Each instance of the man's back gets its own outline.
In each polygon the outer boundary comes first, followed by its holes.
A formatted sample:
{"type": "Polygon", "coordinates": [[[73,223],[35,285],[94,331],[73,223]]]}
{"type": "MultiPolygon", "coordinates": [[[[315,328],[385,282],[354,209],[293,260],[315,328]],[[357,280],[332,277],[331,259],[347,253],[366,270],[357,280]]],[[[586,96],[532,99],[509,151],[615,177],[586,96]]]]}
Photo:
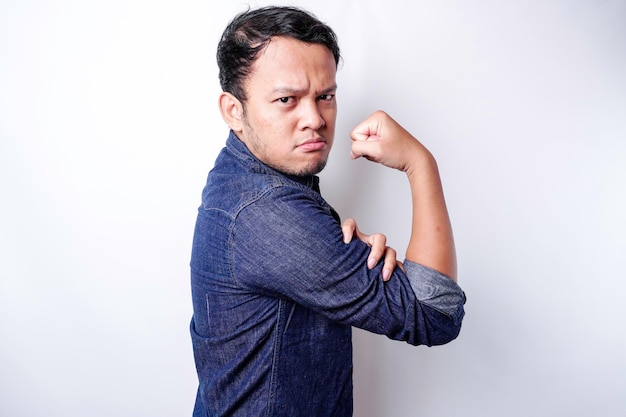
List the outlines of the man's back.
{"type": "MultiPolygon", "coordinates": [[[[244,275],[259,274],[259,269],[243,271],[237,263],[238,256],[233,247],[251,237],[241,235],[250,225],[239,226],[238,222],[249,220],[246,211],[254,210],[277,188],[283,189],[276,195],[294,194],[310,200],[317,192],[284,176],[274,176],[254,168],[258,163],[245,154],[237,154],[236,146],[221,154],[209,177],[198,216],[191,263],[194,312],[191,331],[200,383],[196,408],[197,415],[348,416],[352,414],[352,354],[350,326],[337,323],[272,291],[255,286],[244,275]]],[[[264,228],[268,243],[281,238],[280,230],[264,228]]],[[[241,146],[232,136],[228,142],[241,146]]],[[[263,255],[251,253],[252,258],[263,255]]],[[[256,264],[251,259],[248,265],[256,264]]],[[[330,210],[328,216],[334,220],[330,210]]]]}

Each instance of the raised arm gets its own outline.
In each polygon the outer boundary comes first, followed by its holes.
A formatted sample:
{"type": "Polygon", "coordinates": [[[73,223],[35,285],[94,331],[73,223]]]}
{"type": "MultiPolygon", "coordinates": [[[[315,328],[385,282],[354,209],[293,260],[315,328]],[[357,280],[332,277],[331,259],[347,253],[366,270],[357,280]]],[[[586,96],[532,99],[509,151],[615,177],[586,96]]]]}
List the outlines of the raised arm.
{"type": "Polygon", "coordinates": [[[406,259],[423,265],[438,271],[456,282],[457,270],[455,250],[452,229],[446,206],[436,160],[430,152],[414,137],[385,112],[377,111],[362,122],[351,132],[352,143],[351,158],[364,157],[369,160],[405,172],[409,181],[412,198],[412,226],[410,239],[406,252],[406,259]]]}

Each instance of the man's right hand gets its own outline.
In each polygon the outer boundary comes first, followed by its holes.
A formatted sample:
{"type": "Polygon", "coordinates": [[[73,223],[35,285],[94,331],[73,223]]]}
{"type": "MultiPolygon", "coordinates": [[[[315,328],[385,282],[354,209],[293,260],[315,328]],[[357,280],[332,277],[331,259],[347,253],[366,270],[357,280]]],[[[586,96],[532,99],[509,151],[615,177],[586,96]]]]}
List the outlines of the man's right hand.
{"type": "Polygon", "coordinates": [[[414,170],[423,163],[432,161],[432,154],[413,136],[386,113],[382,111],[376,111],[353,129],[350,135],[352,140],[351,158],[355,159],[361,157],[410,174],[414,170]]]}
{"type": "Polygon", "coordinates": [[[411,191],[413,209],[410,240],[406,252],[406,259],[426,266],[436,270],[456,281],[457,269],[453,234],[446,206],[437,165],[434,157],[418,140],[383,111],[377,111],[358,125],[350,134],[352,139],[351,156],[354,159],[361,157],[405,172],[408,178],[411,191]]]}

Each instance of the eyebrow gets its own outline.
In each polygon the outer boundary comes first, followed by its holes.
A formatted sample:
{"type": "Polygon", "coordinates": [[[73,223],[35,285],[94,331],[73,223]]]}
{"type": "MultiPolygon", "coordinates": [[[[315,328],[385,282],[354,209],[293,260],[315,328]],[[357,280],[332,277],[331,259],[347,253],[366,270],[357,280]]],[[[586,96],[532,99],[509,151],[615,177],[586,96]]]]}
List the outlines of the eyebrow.
{"type": "MultiPolygon", "coordinates": [[[[278,87],[272,90],[272,94],[277,94],[289,96],[293,95],[296,96],[304,94],[309,90],[289,87],[278,87]]],[[[333,85],[321,91],[316,95],[328,94],[337,90],[337,85],[333,83],[333,85]]]]}

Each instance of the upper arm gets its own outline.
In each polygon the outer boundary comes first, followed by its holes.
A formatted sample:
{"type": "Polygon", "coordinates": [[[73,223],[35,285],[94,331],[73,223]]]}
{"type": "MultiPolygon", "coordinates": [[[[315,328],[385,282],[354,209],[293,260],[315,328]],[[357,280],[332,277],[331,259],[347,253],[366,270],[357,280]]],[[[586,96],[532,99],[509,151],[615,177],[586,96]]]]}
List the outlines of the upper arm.
{"type": "Polygon", "coordinates": [[[320,205],[314,198],[303,193],[293,193],[281,186],[242,210],[237,216],[231,239],[232,261],[235,279],[244,285],[274,296],[289,298],[310,308],[321,310],[333,307],[332,293],[342,294],[346,298],[369,278],[359,274],[358,264],[365,264],[369,248],[360,242],[343,243],[341,227],[328,208],[320,205]]]}
{"type": "Polygon", "coordinates": [[[280,187],[247,207],[238,214],[231,236],[231,262],[234,278],[242,285],[266,295],[290,299],[333,320],[348,324],[414,344],[432,344],[430,337],[434,329],[428,326],[441,327],[439,319],[446,319],[450,315],[428,305],[422,305],[415,295],[413,284],[401,269],[397,268],[392,278],[385,283],[382,278],[382,261],[376,268],[368,269],[366,264],[370,248],[358,238],[346,245],[343,241],[341,226],[331,213],[330,207],[326,207],[307,194],[290,192],[280,187]]]}

